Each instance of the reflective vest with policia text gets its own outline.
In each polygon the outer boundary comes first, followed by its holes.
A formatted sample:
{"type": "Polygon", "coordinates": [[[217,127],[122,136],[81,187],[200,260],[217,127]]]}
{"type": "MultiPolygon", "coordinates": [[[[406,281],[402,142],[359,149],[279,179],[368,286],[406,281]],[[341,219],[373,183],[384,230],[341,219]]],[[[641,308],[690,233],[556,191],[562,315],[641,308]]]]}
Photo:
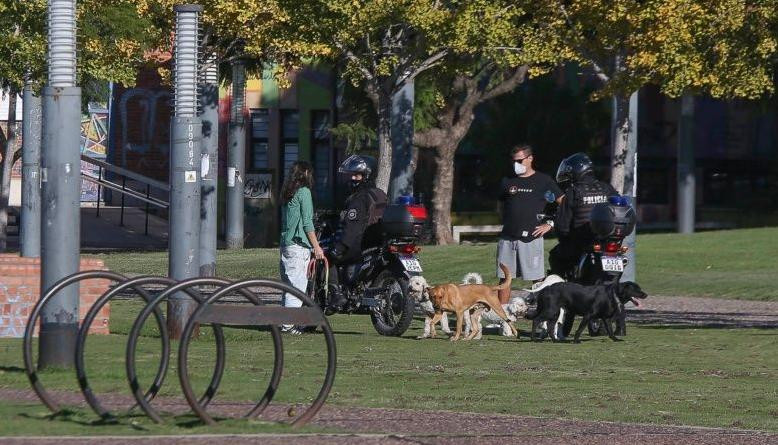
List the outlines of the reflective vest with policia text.
{"type": "Polygon", "coordinates": [[[589,182],[581,182],[572,185],[574,197],[573,208],[573,227],[578,228],[587,224],[590,222],[590,216],[592,209],[596,204],[608,202],[608,197],[613,194],[613,189],[607,184],[601,181],[593,181],[589,182]]]}

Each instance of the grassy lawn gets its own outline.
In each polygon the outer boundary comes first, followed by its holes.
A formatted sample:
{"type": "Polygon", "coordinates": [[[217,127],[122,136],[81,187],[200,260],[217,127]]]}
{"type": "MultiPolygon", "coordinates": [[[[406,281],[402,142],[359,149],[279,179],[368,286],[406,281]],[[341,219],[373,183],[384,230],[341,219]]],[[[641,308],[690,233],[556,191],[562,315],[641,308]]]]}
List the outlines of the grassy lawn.
{"type": "MultiPolygon", "coordinates": [[[[422,325],[417,320],[403,338],[378,337],[366,316],[332,316],[338,344],[338,375],[328,403],[352,406],[433,409],[520,414],[583,419],[746,428],[778,431],[778,354],[778,335],[772,330],[748,329],[732,330],[631,326],[626,342],[614,344],[609,339],[584,337],[582,344],[533,343],[489,335],[483,341],[452,343],[442,339],[414,340],[422,325]]],[[[46,408],[37,404],[3,404],[0,414],[11,421],[0,422],[0,434],[114,434],[289,431],[286,427],[258,422],[229,421],[214,429],[200,427],[191,417],[169,418],[167,425],[154,425],[141,416],[124,416],[121,425],[96,428],[87,425],[96,417],[86,409],[75,409],[66,416],[45,421],[46,408]]],[[[266,333],[228,329],[227,371],[216,400],[257,400],[264,390],[273,358],[266,333]]],[[[130,302],[116,302],[112,335],[90,337],[86,346],[89,381],[97,391],[127,394],[123,360],[128,321],[121,322],[140,307],[130,302]]],[[[284,377],[275,401],[301,404],[311,400],[323,380],[324,343],[321,335],[284,338],[286,348],[284,377]]],[[[0,340],[0,387],[27,388],[27,381],[21,369],[20,340],[0,340]]],[[[206,329],[190,351],[190,367],[197,391],[203,391],[213,365],[213,338],[206,329]]],[[[144,385],[149,383],[158,361],[158,340],[149,328],[139,347],[139,371],[144,385]]],[[[54,371],[40,375],[48,388],[78,390],[73,372],[54,371]]],[[[181,397],[173,359],[171,372],[160,394],[181,397]]]]}
{"type": "MultiPolygon", "coordinates": [[[[697,233],[693,235],[665,234],[646,234],[637,236],[637,280],[648,293],[658,295],[678,295],[778,301],[778,290],[772,281],[778,273],[778,243],[772,241],[778,238],[778,228],[761,228],[697,233]]],[[[466,272],[475,271],[481,273],[488,280],[494,280],[496,243],[449,246],[424,246],[421,256],[426,278],[432,283],[458,281],[466,272]]],[[[278,249],[247,249],[240,251],[219,251],[216,274],[233,279],[242,279],[254,277],[278,278],[278,249]]],[[[110,269],[123,273],[148,274],[167,274],[167,252],[151,253],[122,253],[101,255],[110,269]]],[[[549,240],[546,244],[547,249],[552,248],[556,240],[549,240]]]]}
{"type": "MultiPolygon", "coordinates": [[[[768,329],[726,329],[632,325],[625,342],[616,344],[607,339],[585,337],[582,344],[533,343],[489,335],[481,341],[452,343],[442,339],[417,341],[423,323],[418,319],[402,339],[377,336],[366,316],[331,316],[338,344],[338,375],[328,403],[351,406],[432,409],[519,414],[583,419],[745,428],[778,431],[778,333],[768,329]]],[[[778,256],[777,229],[734,230],[687,235],[639,235],[638,280],[650,294],[706,296],[778,301],[778,291],[770,283],[778,270],[774,258],[778,256]]],[[[69,407],[65,414],[51,419],[42,404],[0,401],[0,435],[129,434],[175,434],[221,432],[266,432],[289,431],[288,427],[254,421],[230,420],[214,428],[201,426],[192,416],[170,417],[165,425],[156,425],[138,414],[122,415],[120,425],[94,425],[95,415],[86,408],[69,407]]],[[[227,369],[216,400],[256,401],[265,390],[273,355],[266,332],[227,330],[227,369]]],[[[128,394],[124,368],[126,334],[140,305],[129,300],[112,304],[111,335],[89,337],[87,347],[88,376],[96,392],[128,394]]],[[[305,404],[314,397],[324,376],[324,341],[320,334],[285,338],[285,369],[276,402],[305,404]]],[[[493,281],[494,243],[467,246],[425,247],[421,254],[426,277],[432,282],[458,281],[465,272],[476,271],[493,281]]],[[[251,249],[237,252],[219,251],[218,274],[229,278],[277,277],[278,254],[276,249],[251,249]]],[[[111,270],[139,274],[166,274],[167,253],[122,253],[102,256],[111,270]]],[[[0,388],[29,388],[21,363],[20,339],[0,339],[0,388]]],[[[206,328],[191,348],[189,365],[196,392],[204,389],[213,367],[213,337],[206,328]]],[[[154,328],[147,326],[138,353],[141,384],[149,384],[158,364],[159,342],[154,328]]],[[[40,374],[47,388],[78,391],[73,371],[51,371],[40,374]]],[[[161,395],[181,398],[174,357],[161,395]]]]}

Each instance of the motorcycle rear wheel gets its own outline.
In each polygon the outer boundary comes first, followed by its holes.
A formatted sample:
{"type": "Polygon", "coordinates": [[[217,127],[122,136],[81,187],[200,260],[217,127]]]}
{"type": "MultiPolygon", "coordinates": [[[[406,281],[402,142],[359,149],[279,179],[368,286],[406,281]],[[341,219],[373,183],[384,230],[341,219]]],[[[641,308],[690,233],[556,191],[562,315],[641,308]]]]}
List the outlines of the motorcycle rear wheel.
{"type": "Polygon", "coordinates": [[[371,312],[371,320],[376,331],[380,334],[386,336],[400,336],[407,330],[411,323],[415,304],[408,291],[408,280],[403,276],[398,276],[390,270],[383,270],[373,282],[373,287],[380,287],[385,288],[388,292],[387,300],[379,313],[375,312],[371,312]]]}

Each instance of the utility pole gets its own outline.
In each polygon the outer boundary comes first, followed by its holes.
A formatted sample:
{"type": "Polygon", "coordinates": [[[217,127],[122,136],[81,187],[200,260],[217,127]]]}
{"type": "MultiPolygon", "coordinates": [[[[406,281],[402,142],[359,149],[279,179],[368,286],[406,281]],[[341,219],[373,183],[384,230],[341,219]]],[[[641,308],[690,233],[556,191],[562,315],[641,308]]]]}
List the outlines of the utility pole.
{"type": "MultiPolygon", "coordinates": [[[[202,5],[175,5],[176,23],[174,54],[174,77],[175,99],[174,117],[171,123],[170,197],[169,238],[169,276],[174,279],[181,280],[198,276],[200,265],[199,259],[200,241],[200,175],[202,124],[198,115],[198,69],[199,21],[202,5]]],[[[167,322],[171,339],[179,339],[189,318],[196,308],[196,303],[184,293],[177,293],[168,299],[167,322]]]]}
{"type": "Polygon", "coordinates": [[[677,174],[677,210],[678,232],[686,234],[694,233],[695,227],[695,164],[693,140],[694,110],[694,96],[688,93],[684,93],[681,98],[678,139],[677,174]]]}
{"type": "Polygon", "coordinates": [[[200,226],[200,276],[215,276],[217,243],[217,215],[218,167],[219,111],[218,67],[215,53],[211,52],[206,59],[200,88],[202,112],[201,116],[202,124],[201,185],[201,202],[202,208],[200,226]]]}
{"type": "Polygon", "coordinates": [[[41,98],[34,94],[30,80],[28,75],[23,94],[23,129],[22,152],[22,179],[20,237],[20,253],[22,257],[40,257],[41,194],[40,162],[41,158],[41,135],[42,117],[41,98]]]}
{"type": "MultiPolygon", "coordinates": [[[[80,225],[80,127],[81,89],[76,86],[76,0],[49,0],[48,13],[48,83],[42,92],[43,123],[41,168],[42,200],[41,227],[41,296],[45,293],[56,281],[79,271],[80,225]]],[[[72,367],[74,363],[75,342],[78,328],[79,304],[79,284],[74,284],[61,291],[45,305],[41,313],[38,368],[59,367],[72,367]]]]}
{"type": "Polygon", "coordinates": [[[244,244],[244,184],[245,164],[245,125],[243,112],[245,104],[245,86],[246,82],[245,67],[243,61],[235,61],[232,65],[232,91],[231,108],[228,141],[228,156],[226,211],[226,243],[228,249],[242,249],[244,244]]]}
{"type": "Polygon", "coordinates": [[[392,168],[388,193],[390,202],[396,202],[398,196],[413,195],[413,177],[415,170],[413,155],[413,136],[414,132],[413,119],[415,92],[415,85],[412,79],[405,82],[402,88],[392,96],[392,105],[390,122],[392,146],[392,168]]]}

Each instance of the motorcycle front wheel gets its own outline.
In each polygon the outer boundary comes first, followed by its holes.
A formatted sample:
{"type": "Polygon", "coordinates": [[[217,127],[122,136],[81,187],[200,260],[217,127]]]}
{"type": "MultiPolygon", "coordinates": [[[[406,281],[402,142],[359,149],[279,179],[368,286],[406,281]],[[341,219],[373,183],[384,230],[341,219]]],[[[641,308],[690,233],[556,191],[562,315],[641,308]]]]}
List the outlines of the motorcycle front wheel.
{"type": "Polygon", "coordinates": [[[408,280],[403,276],[398,276],[390,270],[383,270],[376,278],[373,283],[373,287],[378,287],[384,289],[383,303],[372,311],[371,318],[374,328],[379,334],[387,336],[400,336],[407,330],[411,323],[415,304],[408,291],[408,280]]]}

